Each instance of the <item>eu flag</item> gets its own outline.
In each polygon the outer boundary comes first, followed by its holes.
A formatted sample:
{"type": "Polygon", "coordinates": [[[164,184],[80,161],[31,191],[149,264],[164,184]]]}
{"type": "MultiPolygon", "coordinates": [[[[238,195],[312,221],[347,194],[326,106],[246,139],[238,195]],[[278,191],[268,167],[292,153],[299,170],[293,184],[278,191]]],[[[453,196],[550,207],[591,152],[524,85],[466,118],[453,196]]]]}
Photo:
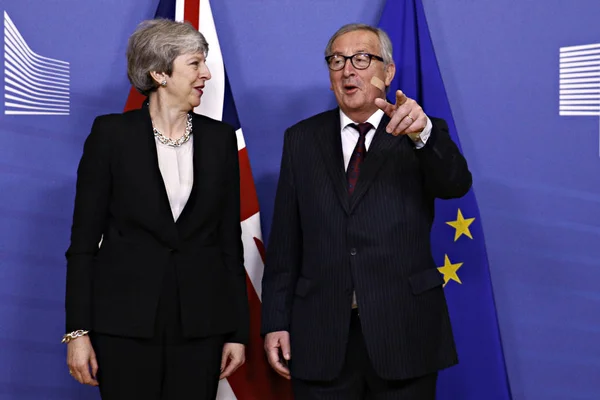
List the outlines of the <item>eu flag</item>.
{"type": "MultiPolygon", "coordinates": [[[[498,327],[483,233],[476,199],[472,190],[463,198],[451,200],[437,200],[436,205],[436,216],[431,235],[434,259],[444,277],[446,294],[459,356],[459,364],[440,373],[437,394],[437,399],[460,400],[506,400],[511,399],[498,327]]],[[[393,44],[394,59],[397,71],[389,93],[393,95],[399,89],[422,106],[426,114],[446,119],[452,138],[460,148],[459,140],[429,32],[421,0],[387,0],[380,22],[379,27],[388,33],[393,44]]]]}

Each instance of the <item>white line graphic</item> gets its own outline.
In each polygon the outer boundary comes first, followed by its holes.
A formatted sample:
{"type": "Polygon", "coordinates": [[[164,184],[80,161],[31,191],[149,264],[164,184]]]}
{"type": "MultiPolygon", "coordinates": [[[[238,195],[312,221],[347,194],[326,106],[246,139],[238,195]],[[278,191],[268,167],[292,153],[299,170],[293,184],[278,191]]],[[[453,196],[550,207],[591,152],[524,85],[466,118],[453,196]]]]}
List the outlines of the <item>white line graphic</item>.
{"type": "MultiPolygon", "coordinates": [[[[563,47],[559,49],[559,116],[600,116],[600,43],[593,44],[563,47]]],[[[599,141],[599,156],[600,154],[600,139],[599,141]]]]}
{"type": "Polygon", "coordinates": [[[70,115],[70,66],[68,62],[42,56],[32,51],[5,10],[4,15],[4,103],[5,109],[3,114],[10,115],[70,115]]]}

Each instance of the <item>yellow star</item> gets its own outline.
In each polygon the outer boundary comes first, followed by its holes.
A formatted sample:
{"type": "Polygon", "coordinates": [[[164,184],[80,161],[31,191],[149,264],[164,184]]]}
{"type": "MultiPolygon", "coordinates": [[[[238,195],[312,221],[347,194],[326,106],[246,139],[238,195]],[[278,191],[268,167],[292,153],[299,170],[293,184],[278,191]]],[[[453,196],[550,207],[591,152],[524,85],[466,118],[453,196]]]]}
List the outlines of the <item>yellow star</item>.
{"type": "Polygon", "coordinates": [[[450,280],[454,280],[460,284],[462,284],[457,274],[458,269],[464,264],[461,263],[452,264],[446,253],[443,267],[438,267],[439,272],[444,275],[444,288],[450,280]]]}
{"type": "Polygon", "coordinates": [[[469,227],[476,218],[470,218],[466,219],[464,218],[460,209],[458,209],[457,218],[455,221],[450,221],[445,223],[456,229],[454,241],[456,242],[463,234],[473,240],[473,238],[470,232],[469,227]]]}

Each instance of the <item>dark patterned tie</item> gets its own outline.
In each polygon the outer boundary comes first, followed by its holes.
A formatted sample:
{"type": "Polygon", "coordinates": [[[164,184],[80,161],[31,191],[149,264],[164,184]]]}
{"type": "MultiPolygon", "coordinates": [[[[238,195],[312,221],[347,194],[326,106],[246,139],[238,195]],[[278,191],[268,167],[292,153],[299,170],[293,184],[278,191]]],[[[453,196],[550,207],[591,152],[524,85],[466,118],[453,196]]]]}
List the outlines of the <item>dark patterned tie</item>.
{"type": "Polygon", "coordinates": [[[346,172],[348,185],[348,194],[352,195],[359,177],[361,164],[366,157],[367,152],[365,142],[366,135],[373,126],[370,123],[366,122],[365,123],[355,124],[350,124],[349,126],[357,130],[360,135],[349,162],[349,164],[346,172]]]}

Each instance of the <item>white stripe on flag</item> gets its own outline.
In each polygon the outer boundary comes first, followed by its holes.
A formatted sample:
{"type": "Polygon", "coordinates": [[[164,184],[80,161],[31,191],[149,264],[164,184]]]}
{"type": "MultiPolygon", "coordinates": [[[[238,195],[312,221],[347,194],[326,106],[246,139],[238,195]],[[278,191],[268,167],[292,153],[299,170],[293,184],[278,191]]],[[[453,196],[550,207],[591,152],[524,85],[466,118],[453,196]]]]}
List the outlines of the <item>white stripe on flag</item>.
{"type": "Polygon", "coordinates": [[[246,147],[245,141],[242,130],[240,127],[236,132],[237,143],[238,147],[238,151],[241,150],[246,147]]]}
{"type": "Polygon", "coordinates": [[[233,390],[227,380],[228,379],[223,379],[219,381],[218,393],[217,394],[216,400],[237,400],[237,398],[234,393],[233,390]]]}
{"type": "Polygon", "coordinates": [[[175,20],[178,21],[183,21],[184,19],[184,0],[178,0],[176,1],[175,10],[175,20]]]}
{"type": "Polygon", "coordinates": [[[264,268],[262,258],[255,243],[254,238],[262,240],[260,220],[260,214],[258,211],[257,213],[248,218],[241,223],[242,231],[242,238],[244,250],[244,263],[249,278],[259,298],[261,300],[262,288],[261,282],[264,268]]]}
{"type": "Polygon", "coordinates": [[[195,108],[195,112],[222,121],[225,86],[225,74],[223,60],[220,46],[213,18],[209,0],[200,0],[200,15],[199,30],[205,37],[209,45],[209,53],[207,59],[207,65],[211,73],[212,77],[209,83],[204,90],[203,98],[209,101],[202,101],[199,107],[195,108]]]}

